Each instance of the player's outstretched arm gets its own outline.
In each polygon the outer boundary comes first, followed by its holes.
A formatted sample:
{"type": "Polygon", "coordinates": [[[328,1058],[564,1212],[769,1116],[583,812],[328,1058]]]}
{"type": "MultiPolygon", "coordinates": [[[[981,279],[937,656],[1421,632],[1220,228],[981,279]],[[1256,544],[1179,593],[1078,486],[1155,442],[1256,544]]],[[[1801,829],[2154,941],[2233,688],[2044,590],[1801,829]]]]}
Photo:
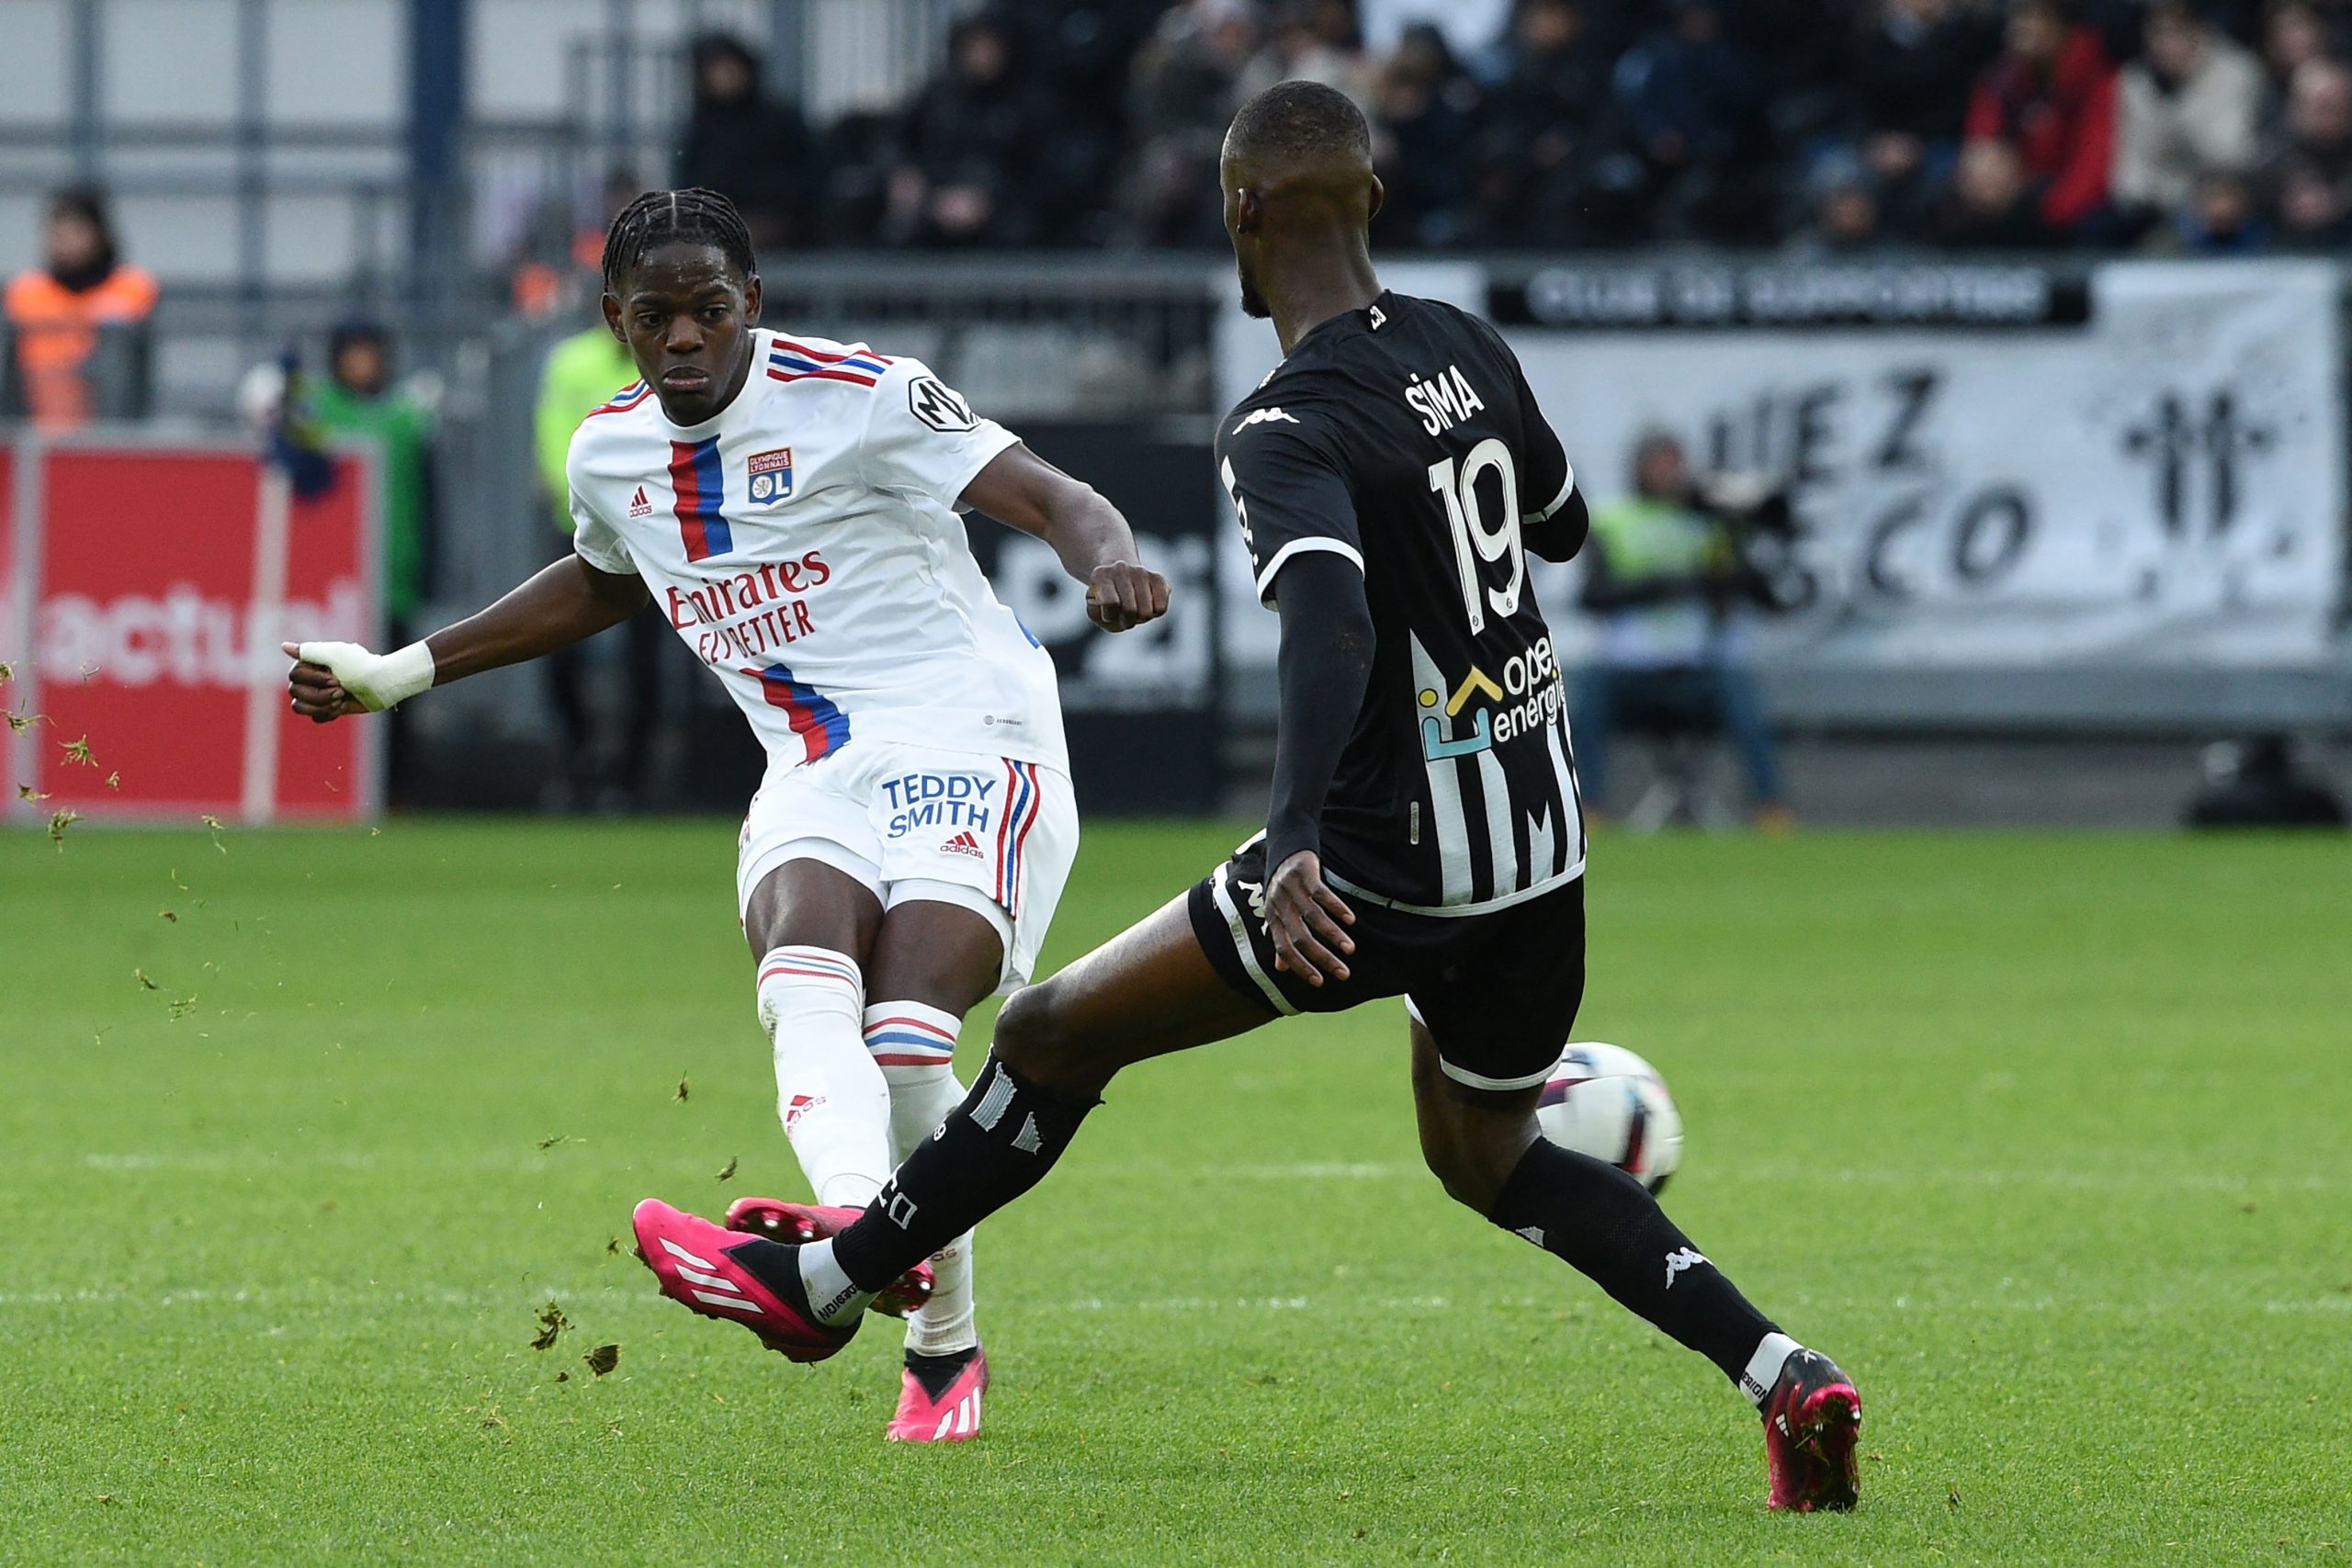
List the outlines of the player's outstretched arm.
{"type": "Polygon", "coordinates": [[[350,642],[283,643],[283,650],[297,660],[288,677],[293,711],[322,723],[353,713],[381,711],[424,690],[493,668],[526,661],[585,639],[626,619],[648,604],[649,592],[638,576],[603,572],[572,555],[549,565],[484,610],[406,648],[381,656],[350,642]]]}
{"type": "Polygon", "coordinates": [[[1170,588],[1164,576],[1141,567],[1133,533],[1124,515],[1095,490],[1038,457],[1023,444],[1014,444],[989,462],[963,491],[960,501],[1050,545],[1071,577],[1088,584],[1088,614],[1097,626],[1113,632],[1127,630],[1167,614],[1170,588]]]}

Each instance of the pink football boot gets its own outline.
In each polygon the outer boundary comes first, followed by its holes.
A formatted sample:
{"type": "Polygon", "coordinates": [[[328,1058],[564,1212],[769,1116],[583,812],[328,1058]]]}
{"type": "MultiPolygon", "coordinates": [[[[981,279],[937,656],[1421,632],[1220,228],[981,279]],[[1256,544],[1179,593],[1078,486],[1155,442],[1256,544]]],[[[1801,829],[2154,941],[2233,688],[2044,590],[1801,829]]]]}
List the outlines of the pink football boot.
{"type": "MultiPolygon", "coordinates": [[[[831,1237],[864,1215],[864,1209],[794,1203],[770,1198],[745,1195],[734,1201],[726,1213],[727,1228],[789,1244],[803,1244],[831,1237]]],[[[875,1297],[868,1309],[886,1316],[903,1319],[922,1306],[930,1296],[933,1281],[927,1264],[906,1272],[875,1297]]]]}
{"type": "Polygon", "coordinates": [[[1846,1375],[1825,1355],[1801,1348],[1790,1355],[1762,1408],[1770,1483],[1768,1507],[1795,1511],[1849,1510],[1857,1505],[1859,1478],[1855,1450],[1861,1412],[1859,1393],[1846,1375]]]}
{"type": "Polygon", "coordinates": [[[758,1237],[748,1238],[650,1198],[639,1203],[631,1218],[639,1257],[656,1275],[662,1293],[701,1315],[742,1324],[769,1347],[795,1361],[815,1362],[833,1355],[854,1336],[856,1321],[837,1328],[820,1320],[806,1299],[793,1247],[758,1237]]]}
{"type": "Polygon", "coordinates": [[[956,1356],[933,1357],[909,1352],[897,1411],[885,1432],[888,1440],[911,1442],[962,1442],[978,1436],[981,1428],[983,1395],[989,1382],[989,1368],[983,1348],[978,1348],[956,1356]]]}

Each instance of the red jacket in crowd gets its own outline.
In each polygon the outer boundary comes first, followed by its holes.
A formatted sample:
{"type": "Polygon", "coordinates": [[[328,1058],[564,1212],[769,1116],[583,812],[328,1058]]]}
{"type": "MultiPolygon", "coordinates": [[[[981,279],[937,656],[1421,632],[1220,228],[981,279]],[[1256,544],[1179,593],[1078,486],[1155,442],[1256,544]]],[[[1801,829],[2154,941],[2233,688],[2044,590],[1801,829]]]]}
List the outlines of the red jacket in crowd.
{"type": "Polygon", "coordinates": [[[2026,170],[2042,183],[2041,215],[2052,225],[2071,228],[2098,209],[2106,198],[2114,141],[2116,74],[2092,28],[2075,28],[2046,78],[2030,61],[2013,53],[2004,54],[1978,79],[1964,125],[1967,138],[2006,141],[2016,150],[2026,170]]]}

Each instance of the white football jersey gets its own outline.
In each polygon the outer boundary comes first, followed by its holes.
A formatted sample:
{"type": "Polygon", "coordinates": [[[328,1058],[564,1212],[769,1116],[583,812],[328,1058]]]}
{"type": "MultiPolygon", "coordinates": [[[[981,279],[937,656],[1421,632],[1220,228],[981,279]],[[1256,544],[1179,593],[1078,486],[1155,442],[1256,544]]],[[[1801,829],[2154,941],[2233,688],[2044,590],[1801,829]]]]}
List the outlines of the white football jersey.
{"type": "Polygon", "coordinates": [[[713,419],[694,427],[674,426],[646,383],[637,382],[583,419],[570,446],[567,468],[579,557],[604,572],[639,574],[680,637],[724,681],[774,760],[788,766],[815,761],[862,737],[1068,766],[1051,657],[997,599],[972,555],[956,502],[969,482],[1016,437],[971,408],[918,361],[763,329],[755,332],[753,368],[741,393],[713,419]]]}

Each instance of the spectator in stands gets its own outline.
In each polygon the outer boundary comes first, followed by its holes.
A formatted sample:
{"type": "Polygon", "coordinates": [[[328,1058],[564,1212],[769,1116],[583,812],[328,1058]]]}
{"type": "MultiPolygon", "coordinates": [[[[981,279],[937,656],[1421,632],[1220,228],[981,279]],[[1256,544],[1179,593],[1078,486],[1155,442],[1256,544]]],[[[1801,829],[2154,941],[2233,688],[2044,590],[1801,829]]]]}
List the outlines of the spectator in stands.
{"type": "Polygon", "coordinates": [[[1852,39],[1846,67],[1847,90],[1852,95],[1852,135],[1886,207],[1894,210],[1899,226],[1914,227],[1923,220],[1933,192],[1951,174],[1973,83],[1995,52],[1996,39],[1980,17],[1948,0],[1880,0],[1852,39]]]}
{"type": "Polygon", "coordinates": [[[1765,585],[1746,559],[1730,523],[1702,501],[1677,437],[1655,431],[1639,439],[1633,458],[1634,495],[1593,507],[1582,605],[1602,620],[1598,656],[1583,673],[1573,724],[1580,778],[1589,800],[1604,801],[1608,749],[1618,722],[1640,712],[1668,709],[1689,728],[1718,729],[1731,738],[1747,776],[1751,807],[1763,826],[1787,821],[1775,748],[1765,720],[1740,622],[1743,605],[1770,603],[1765,585]]]}
{"type": "MultiPolygon", "coordinates": [[[[404,646],[417,635],[417,615],[429,592],[436,525],[431,408],[414,390],[393,385],[390,335],[385,327],[372,321],[350,320],[333,329],[328,344],[328,375],[322,382],[304,378],[302,400],[318,433],[332,442],[351,442],[372,449],[377,468],[377,513],[380,554],[379,600],[388,646],[404,646]]],[[[387,713],[386,771],[388,802],[395,807],[415,804],[419,789],[412,720],[404,710],[387,713]]]]}
{"type": "MultiPolygon", "coordinates": [[[[2117,209],[2143,221],[2164,215],[2183,215],[2201,180],[2211,175],[2241,175],[2255,165],[2264,82],[2255,57],[2206,25],[2188,0],[2156,0],[2146,14],[2143,58],[2123,69],[2120,80],[2111,198],[2117,209]]],[[[2212,191],[2222,216],[2230,203],[2222,186],[2212,191]]]]}
{"type": "Polygon", "coordinates": [[[1465,169],[1469,168],[1482,106],[1480,91],[1458,63],[1438,28],[1422,22],[1409,27],[1380,71],[1374,92],[1375,158],[1386,197],[1378,220],[1385,242],[1406,248],[1441,248],[1457,242],[1464,230],[1465,169]]]}
{"type": "Polygon", "coordinates": [[[1236,89],[1236,99],[1241,102],[1284,80],[1309,80],[1345,93],[1370,115],[1373,109],[1372,70],[1363,52],[1352,7],[1344,0],[1279,0],[1269,9],[1265,43],[1243,72],[1236,89]]]}
{"type": "Polygon", "coordinates": [[[1817,161],[1808,180],[1810,222],[1792,239],[1790,248],[1796,254],[1824,260],[1854,260],[1884,251],[1890,243],[1876,181],[1860,156],[1844,152],[1817,161]]]}
{"type": "Polygon", "coordinates": [[[2250,177],[2233,170],[2209,171],[2199,177],[2190,198],[2175,221],[2179,243],[2184,254],[2204,256],[2260,254],[2270,243],[2270,226],[2264,217],[2250,177]]]}
{"type": "Polygon", "coordinates": [[[1993,139],[1967,142],[1962,148],[1951,185],[1938,206],[1931,228],[1937,244],[1951,250],[2030,250],[2063,243],[2064,236],[2047,224],[2017,151],[2007,142],[1993,139]]]}
{"type": "Polygon", "coordinates": [[[509,294],[515,310],[528,320],[541,322],[574,317],[601,293],[601,260],[605,234],[614,217],[647,187],[629,169],[616,167],[607,174],[602,185],[602,204],[583,220],[572,191],[558,190],[543,197],[522,240],[509,278],[509,294]]]}
{"type": "Polygon", "coordinates": [[[2331,58],[2310,59],[2298,68],[2290,84],[2285,124],[2266,171],[2282,238],[2299,248],[2320,248],[2342,242],[2352,216],[2352,69],[2331,58]]]}
{"type": "Polygon", "coordinates": [[[1129,175],[1121,183],[1128,235],[1144,245],[1215,246],[1224,243],[1217,180],[1218,154],[1235,102],[1234,88],[1257,43],[1256,18],[1250,0],[1191,0],[1170,7],[1132,62],[1127,93],[1127,117],[1136,149],[1129,175]]]}
{"type": "Polygon", "coordinates": [[[54,194],[49,207],[43,263],[11,278],[1,301],[11,337],[0,411],[21,412],[44,433],[70,432],[97,418],[137,419],[149,412],[151,347],[148,326],[160,292],[152,274],[121,259],[103,197],[95,189],[75,186],[54,194]]]}
{"type": "Polygon", "coordinates": [[[410,626],[429,591],[436,518],[433,455],[433,412],[414,389],[393,386],[390,337],[386,328],[371,321],[353,320],[335,327],[329,340],[327,378],[309,394],[310,413],[327,436],[372,446],[379,467],[379,519],[382,553],[382,604],[391,646],[406,646],[410,626]]]}
{"type": "Polygon", "coordinates": [[[1472,235],[1478,243],[1507,245],[1555,245],[1584,243],[1598,235],[1620,241],[1639,234],[1638,208],[1647,174],[1619,131],[1622,118],[1609,88],[1614,53],[1594,30],[1582,0],[1521,0],[1501,57],[1501,76],[1487,95],[1485,122],[1474,155],[1472,235]]]}
{"type": "MultiPolygon", "coordinates": [[[[627,621],[622,641],[627,677],[618,728],[612,746],[599,750],[585,689],[594,644],[576,644],[543,660],[545,691],[557,717],[560,752],[557,807],[642,806],[646,801],[657,715],[662,650],[672,636],[662,612],[649,606],[627,621]]],[[[628,351],[602,321],[600,312],[595,325],[559,341],[550,351],[541,372],[534,421],[536,466],[541,497],[556,532],[550,553],[568,553],[574,526],[566,468],[571,438],[585,416],[639,379],[628,351]]]]}
{"type": "Polygon", "coordinates": [[[692,47],[693,104],[677,158],[676,185],[707,187],[728,197],[742,214],[756,246],[767,251],[808,243],[813,231],[813,204],[823,177],[818,144],[797,108],[770,100],[763,93],[760,62],[745,44],[731,35],[714,31],[696,39],[692,47]]]}
{"type": "Polygon", "coordinates": [[[1770,201],[1758,167],[1764,152],[1764,85],[1750,56],[1727,37],[1719,0],[1668,0],[1668,22],[1622,55],[1613,74],[1612,88],[1629,118],[1631,130],[1649,166],[1663,233],[1669,237],[1735,243],[1765,237],[1770,201]]]}
{"type": "Polygon", "coordinates": [[[884,238],[891,243],[932,247],[1023,246],[1040,242],[1045,208],[1058,197],[1038,175],[1043,152],[1057,132],[1050,104],[1021,69],[1013,30],[1001,17],[985,12],[958,20],[949,34],[947,72],[921,89],[899,120],[895,164],[889,176],[884,238]]]}
{"type": "Polygon", "coordinates": [[[2040,216],[2051,229],[2065,234],[2084,234],[2103,217],[2113,155],[2115,73],[2094,29],[2075,23],[2063,0],[2015,0],[2007,19],[2006,52],[1978,79],[1964,128],[1969,141],[1999,141],[2010,149],[2024,175],[2034,183],[2040,216]]]}
{"type": "Polygon", "coordinates": [[[2337,30],[2312,0],[2273,0],[2264,16],[2261,42],[2262,61],[2268,78],[2274,107],[2283,107],[2290,83],[2298,69],[2311,61],[2325,59],[2342,52],[2337,30]]]}
{"type": "Polygon", "coordinates": [[[1036,244],[1099,246],[1120,235],[1118,175],[1132,146],[1123,94],[1130,67],[1166,0],[993,0],[1015,36],[1014,54],[1031,88],[1046,104],[1053,132],[1034,150],[1025,183],[1043,195],[1036,204],[1036,244]]]}

